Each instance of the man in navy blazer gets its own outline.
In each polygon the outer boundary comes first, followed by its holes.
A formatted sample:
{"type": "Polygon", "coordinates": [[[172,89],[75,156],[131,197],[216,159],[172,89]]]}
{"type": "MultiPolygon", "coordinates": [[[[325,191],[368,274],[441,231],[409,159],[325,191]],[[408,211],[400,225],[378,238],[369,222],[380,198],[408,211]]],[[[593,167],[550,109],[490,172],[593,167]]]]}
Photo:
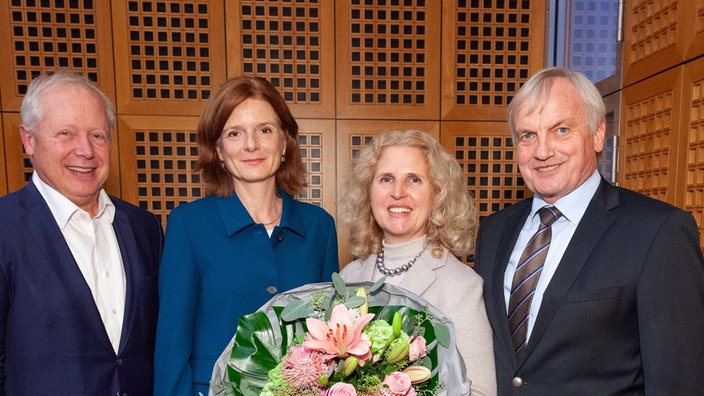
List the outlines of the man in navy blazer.
{"type": "Polygon", "coordinates": [[[150,395],[152,391],[153,356],[158,302],[157,278],[163,235],[158,219],[146,211],[109,195],[102,189],[109,173],[111,136],[115,124],[112,103],[88,79],[68,71],[37,77],[31,84],[22,104],[20,132],[25,149],[36,170],[26,187],[0,198],[0,395],[150,395]]]}
{"type": "Polygon", "coordinates": [[[554,68],[541,71],[522,86],[509,106],[508,116],[515,143],[520,172],[534,196],[483,219],[478,235],[475,269],[484,279],[484,300],[493,330],[499,395],[700,395],[704,385],[704,267],[696,223],[690,214],[663,202],[609,184],[597,171],[598,160],[604,144],[605,126],[604,104],[598,91],[584,75],[565,69],[554,68]],[[518,330],[512,335],[509,322],[511,294],[520,294],[523,283],[514,281],[515,269],[532,260],[522,258],[521,254],[541,222],[536,213],[542,206],[549,206],[558,219],[551,226],[551,239],[544,264],[530,273],[539,280],[523,302],[528,305],[527,321],[510,320],[516,330],[527,323],[527,343],[518,330]]]}

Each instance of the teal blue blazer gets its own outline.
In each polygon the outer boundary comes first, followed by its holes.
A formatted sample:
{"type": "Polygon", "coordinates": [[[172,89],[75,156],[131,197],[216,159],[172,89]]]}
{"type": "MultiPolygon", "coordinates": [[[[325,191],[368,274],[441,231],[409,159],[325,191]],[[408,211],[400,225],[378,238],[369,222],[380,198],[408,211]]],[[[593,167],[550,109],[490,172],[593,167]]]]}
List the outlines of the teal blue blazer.
{"type": "Polygon", "coordinates": [[[280,190],[283,201],[283,211],[280,223],[269,237],[263,225],[255,223],[235,194],[229,198],[210,196],[179,206],[172,211],[167,223],[166,238],[159,279],[160,310],[158,319],[155,358],[155,395],[196,395],[200,392],[207,396],[209,382],[214,364],[235,333],[239,316],[254,312],[276,294],[309,283],[330,281],[332,272],[339,271],[337,236],[333,217],[320,207],[294,200],[291,196],[280,190]]]}

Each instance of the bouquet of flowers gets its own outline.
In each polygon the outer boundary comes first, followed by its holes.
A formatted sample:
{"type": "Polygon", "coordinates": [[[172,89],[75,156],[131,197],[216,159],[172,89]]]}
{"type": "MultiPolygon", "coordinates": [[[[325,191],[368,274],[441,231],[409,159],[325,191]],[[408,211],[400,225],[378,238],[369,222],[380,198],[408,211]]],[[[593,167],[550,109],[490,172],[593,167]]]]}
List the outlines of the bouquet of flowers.
{"type": "Polygon", "coordinates": [[[345,284],[338,274],[333,274],[333,282],[306,285],[276,296],[255,313],[240,317],[236,333],[216,363],[211,380],[210,395],[307,396],[351,396],[469,395],[469,385],[462,360],[455,346],[452,322],[423,299],[399,287],[385,284],[383,279],[375,283],[345,284]]]}

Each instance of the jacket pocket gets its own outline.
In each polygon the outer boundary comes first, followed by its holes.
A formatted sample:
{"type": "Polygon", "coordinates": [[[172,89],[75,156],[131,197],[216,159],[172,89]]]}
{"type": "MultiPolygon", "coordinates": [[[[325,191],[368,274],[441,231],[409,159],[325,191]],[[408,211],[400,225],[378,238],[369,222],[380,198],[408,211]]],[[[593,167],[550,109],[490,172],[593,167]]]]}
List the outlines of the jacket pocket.
{"type": "Polygon", "coordinates": [[[623,287],[621,286],[598,289],[594,289],[580,290],[569,292],[565,300],[570,303],[576,303],[620,298],[623,292],[623,287]]]}

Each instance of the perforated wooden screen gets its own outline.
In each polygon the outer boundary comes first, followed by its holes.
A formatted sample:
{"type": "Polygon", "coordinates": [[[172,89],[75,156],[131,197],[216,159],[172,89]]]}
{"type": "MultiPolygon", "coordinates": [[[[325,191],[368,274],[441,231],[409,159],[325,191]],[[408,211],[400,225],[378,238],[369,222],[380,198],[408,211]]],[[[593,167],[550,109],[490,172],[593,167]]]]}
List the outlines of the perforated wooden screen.
{"type": "Polygon", "coordinates": [[[307,173],[307,186],[300,191],[297,198],[303,201],[323,207],[334,214],[336,203],[335,153],[335,142],[334,133],[335,123],[331,120],[299,120],[299,148],[307,173]]]}
{"type": "Polygon", "coordinates": [[[241,0],[228,3],[227,14],[228,47],[232,48],[228,63],[230,75],[256,75],[266,78],[277,87],[297,117],[334,118],[334,64],[335,60],[334,23],[334,1],[309,1],[241,0]]]}
{"type": "Polygon", "coordinates": [[[456,159],[464,171],[468,190],[473,197],[477,208],[478,215],[482,218],[511,204],[528,197],[530,193],[519,174],[512,140],[505,124],[501,123],[461,122],[444,122],[442,126],[443,135],[442,144],[456,159]]]}
{"type": "Polygon", "coordinates": [[[68,69],[79,72],[94,81],[110,98],[114,99],[114,83],[112,65],[112,35],[111,31],[109,2],[91,1],[52,1],[12,0],[0,6],[0,52],[5,59],[7,69],[3,70],[4,75],[0,80],[0,91],[2,95],[3,111],[19,111],[22,99],[32,78],[40,74],[61,69],[68,69]]]}
{"type": "MultiPolygon", "coordinates": [[[[498,122],[442,122],[442,144],[457,160],[464,172],[469,193],[473,197],[478,216],[480,220],[487,216],[516,202],[532,195],[526,186],[518,171],[513,144],[506,124],[498,122]]],[[[473,261],[473,254],[462,259],[469,264],[473,261]]]]}
{"type": "Polygon", "coordinates": [[[625,2],[627,8],[624,25],[628,32],[624,34],[623,79],[624,87],[643,78],[682,62],[684,58],[685,46],[686,3],[694,3],[675,0],[664,0],[660,1],[644,0],[625,2]]]}
{"type": "Polygon", "coordinates": [[[336,57],[338,93],[337,112],[339,118],[424,119],[438,119],[439,91],[436,86],[440,75],[440,23],[434,22],[440,20],[441,2],[418,0],[408,0],[401,2],[374,2],[358,0],[336,3],[337,31],[337,48],[336,57]]]}
{"type": "Polygon", "coordinates": [[[203,105],[210,95],[226,78],[225,68],[224,3],[204,0],[180,1],[152,1],[118,0],[113,2],[113,16],[115,28],[115,45],[118,106],[123,114],[160,114],[199,115],[203,105]]]}
{"type": "Polygon", "coordinates": [[[197,117],[164,117],[122,116],[120,120],[120,156],[128,159],[121,162],[123,194],[123,198],[148,210],[160,217],[164,226],[167,224],[167,217],[171,210],[181,204],[204,196],[204,187],[200,175],[193,170],[198,156],[195,130],[197,125],[197,117]]]}
{"type": "Polygon", "coordinates": [[[686,47],[685,56],[686,60],[694,59],[700,56],[704,51],[704,2],[699,0],[697,1],[687,1],[684,11],[686,18],[686,33],[685,38],[686,47]]]}
{"type": "Polygon", "coordinates": [[[682,79],[682,70],[677,68],[625,89],[623,96],[624,111],[622,121],[620,148],[621,153],[619,179],[621,185],[625,187],[664,201],[677,204],[675,191],[678,180],[678,154],[680,137],[685,135],[679,133],[681,123],[679,113],[681,107],[682,79]]]}
{"type": "Polygon", "coordinates": [[[545,7],[547,2],[539,1],[443,1],[443,77],[442,118],[448,120],[458,120],[479,119],[499,121],[505,120],[505,107],[521,84],[544,64],[545,7]]]}
{"type": "Polygon", "coordinates": [[[683,105],[688,111],[689,117],[686,127],[686,149],[682,154],[686,159],[686,170],[685,185],[683,189],[685,196],[682,207],[692,213],[698,223],[700,234],[700,245],[704,247],[704,59],[699,59],[685,67],[684,90],[683,95],[685,101],[683,105]]]}

